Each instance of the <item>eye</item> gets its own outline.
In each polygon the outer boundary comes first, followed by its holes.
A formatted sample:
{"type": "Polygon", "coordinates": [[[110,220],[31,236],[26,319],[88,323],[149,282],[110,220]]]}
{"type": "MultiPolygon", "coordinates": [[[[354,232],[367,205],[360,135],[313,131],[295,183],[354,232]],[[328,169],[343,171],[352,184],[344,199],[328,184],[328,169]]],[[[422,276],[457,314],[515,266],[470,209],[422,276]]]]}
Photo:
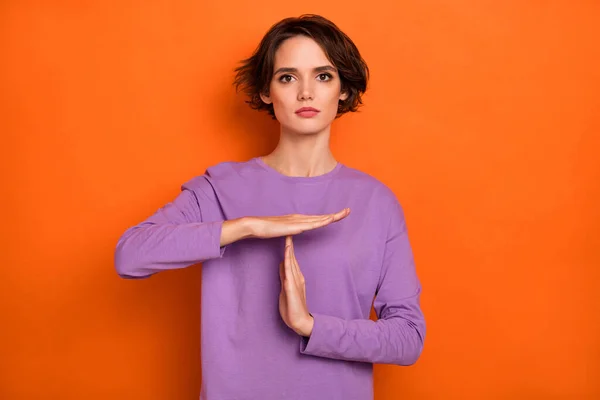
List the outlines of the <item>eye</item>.
{"type": "Polygon", "coordinates": [[[331,74],[327,73],[321,73],[323,74],[319,74],[318,77],[320,81],[328,81],[332,79],[334,77],[331,74]]]}
{"type": "Polygon", "coordinates": [[[288,83],[292,81],[293,77],[293,76],[285,74],[286,75],[281,75],[278,80],[283,83],[288,83]]]}

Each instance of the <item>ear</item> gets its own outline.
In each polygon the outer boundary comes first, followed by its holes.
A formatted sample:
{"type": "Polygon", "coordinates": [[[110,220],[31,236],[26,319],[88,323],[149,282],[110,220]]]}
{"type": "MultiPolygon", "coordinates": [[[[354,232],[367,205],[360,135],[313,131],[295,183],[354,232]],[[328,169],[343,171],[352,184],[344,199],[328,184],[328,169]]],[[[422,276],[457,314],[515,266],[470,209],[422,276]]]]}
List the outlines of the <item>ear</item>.
{"type": "Polygon", "coordinates": [[[340,93],[339,100],[344,101],[349,97],[349,96],[348,92],[344,92],[346,91],[340,93]]]}
{"type": "Polygon", "coordinates": [[[271,97],[268,95],[264,93],[261,93],[260,96],[261,100],[266,104],[271,104],[272,102],[271,97]]]}

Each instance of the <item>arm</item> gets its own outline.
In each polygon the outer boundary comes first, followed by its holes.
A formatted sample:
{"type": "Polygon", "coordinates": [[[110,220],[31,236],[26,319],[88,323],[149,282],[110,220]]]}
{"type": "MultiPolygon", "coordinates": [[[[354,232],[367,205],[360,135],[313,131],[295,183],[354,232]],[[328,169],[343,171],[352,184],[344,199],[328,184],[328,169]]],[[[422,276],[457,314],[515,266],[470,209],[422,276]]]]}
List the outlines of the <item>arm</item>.
{"type": "Polygon", "coordinates": [[[182,268],[213,258],[222,257],[226,245],[249,235],[248,225],[244,219],[225,221],[202,221],[202,206],[212,201],[201,190],[192,190],[190,186],[183,185],[181,193],[171,202],[165,205],[144,221],[126,230],[118,240],[114,257],[116,271],[122,278],[131,279],[146,278],[162,270],[182,268]]]}
{"type": "Polygon", "coordinates": [[[313,313],[314,323],[310,337],[301,337],[300,351],[304,354],[343,360],[402,365],[410,365],[416,362],[422,351],[425,334],[425,322],[420,307],[419,299],[421,288],[415,269],[412,252],[409,242],[403,212],[399,203],[395,201],[388,214],[390,219],[382,268],[374,303],[374,307],[378,317],[377,321],[361,319],[347,320],[336,317],[313,313]]]}

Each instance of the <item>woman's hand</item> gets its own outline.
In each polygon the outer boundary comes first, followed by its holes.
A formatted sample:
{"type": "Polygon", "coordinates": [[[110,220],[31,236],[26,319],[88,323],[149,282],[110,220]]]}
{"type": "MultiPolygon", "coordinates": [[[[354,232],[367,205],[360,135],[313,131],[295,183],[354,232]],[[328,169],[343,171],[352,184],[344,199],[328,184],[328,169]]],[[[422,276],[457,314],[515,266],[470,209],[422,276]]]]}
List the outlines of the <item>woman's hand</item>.
{"type": "Polygon", "coordinates": [[[349,215],[350,209],[346,208],[336,213],[320,215],[291,214],[280,216],[250,216],[224,221],[221,234],[220,242],[220,246],[224,246],[242,239],[251,238],[272,238],[298,234],[310,230],[320,228],[342,219],[349,215]]]}
{"type": "Polygon", "coordinates": [[[347,208],[333,214],[317,215],[291,214],[280,216],[250,217],[246,217],[248,223],[251,229],[252,237],[261,238],[271,238],[298,234],[306,231],[323,227],[346,217],[349,213],[351,209],[347,208]]]}
{"type": "Polygon", "coordinates": [[[301,271],[294,253],[294,248],[291,236],[286,236],[286,243],[284,261],[280,263],[279,270],[281,285],[281,290],[279,298],[279,310],[282,318],[288,327],[292,329],[301,336],[310,336],[314,323],[313,318],[308,311],[306,301],[305,279],[301,271]]]}

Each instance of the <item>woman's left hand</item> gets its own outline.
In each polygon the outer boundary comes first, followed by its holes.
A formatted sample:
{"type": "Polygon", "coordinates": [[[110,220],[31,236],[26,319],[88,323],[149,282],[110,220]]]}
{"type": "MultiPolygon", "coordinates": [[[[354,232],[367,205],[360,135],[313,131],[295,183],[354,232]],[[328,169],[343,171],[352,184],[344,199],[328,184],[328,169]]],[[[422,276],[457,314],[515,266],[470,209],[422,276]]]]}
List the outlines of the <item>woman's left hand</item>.
{"type": "Polygon", "coordinates": [[[294,253],[294,249],[291,235],[286,237],[286,241],[284,261],[280,263],[279,270],[281,285],[281,290],[279,298],[279,308],[281,316],[287,326],[300,335],[310,337],[314,324],[314,320],[308,311],[306,301],[305,279],[301,271],[294,253]]]}

